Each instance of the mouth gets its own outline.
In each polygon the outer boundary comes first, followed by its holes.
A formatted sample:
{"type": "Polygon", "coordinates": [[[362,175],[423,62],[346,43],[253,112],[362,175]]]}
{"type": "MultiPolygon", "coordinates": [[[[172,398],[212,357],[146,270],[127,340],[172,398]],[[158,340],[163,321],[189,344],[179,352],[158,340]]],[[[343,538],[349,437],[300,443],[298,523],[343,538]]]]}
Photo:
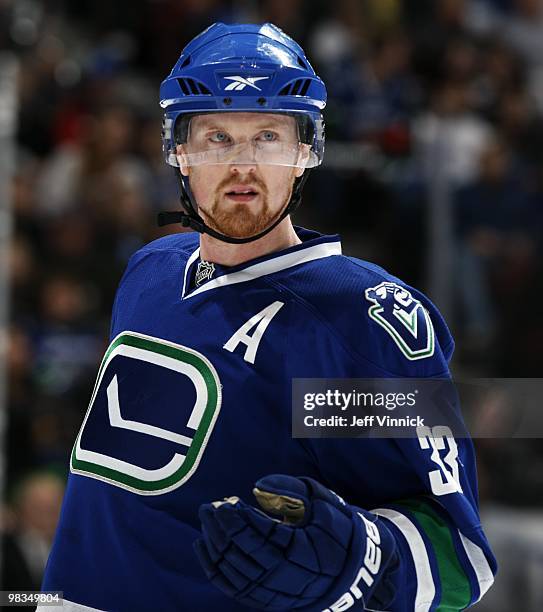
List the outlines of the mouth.
{"type": "Polygon", "coordinates": [[[249,202],[256,198],[260,194],[254,187],[250,186],[240,186],[242,185],[230,187],[225,193],[225,196],[232,202],[242,203],[249,202]]]}

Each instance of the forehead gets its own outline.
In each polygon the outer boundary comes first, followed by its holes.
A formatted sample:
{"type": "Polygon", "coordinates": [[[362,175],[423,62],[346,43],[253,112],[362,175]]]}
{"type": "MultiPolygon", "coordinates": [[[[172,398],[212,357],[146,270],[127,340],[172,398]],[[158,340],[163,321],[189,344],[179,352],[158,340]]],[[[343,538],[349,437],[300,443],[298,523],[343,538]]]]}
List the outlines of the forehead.
{"type": "Polygon", "coordinates": [[[245,131],[259,130],[265,128],[271,128],[289,131],[296,131],[296,122],[294,118],[283,114],[266,113],[232,112],[230,113],[213,113],[197,115],[191,119],[190,128],[192,133],[210,129],[240,130],[245,131]]]}

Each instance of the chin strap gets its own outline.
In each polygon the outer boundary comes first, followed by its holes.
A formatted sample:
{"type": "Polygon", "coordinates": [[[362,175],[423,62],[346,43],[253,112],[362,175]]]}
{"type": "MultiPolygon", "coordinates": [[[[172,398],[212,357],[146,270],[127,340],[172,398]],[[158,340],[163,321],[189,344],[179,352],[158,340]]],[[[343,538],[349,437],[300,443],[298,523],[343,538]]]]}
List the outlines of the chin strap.
{"type": "Polygon", "coordinates": [[[190,227],[200,233],[205,233],[224,242],[235,244],[239,244],[251,242],[261,238],[273,230],[279,223],[296,209],[300,203],[302,190],[309,173],[307,168],[302,176],[295,179],[292,194],[289,202],[281,214],[272,225],[256,235],[245,238],[232,237],[221,233],[208,226],[197,212],[197,206],[190,188],[187,177],[182,176],[176,167],[175,172],[178,178],[180,187],[180,201],[184,210],[178,211],[163,211],[157,214],[157,223],[159,227],[171,224],[179,223],[184,227],[190,227]]]}

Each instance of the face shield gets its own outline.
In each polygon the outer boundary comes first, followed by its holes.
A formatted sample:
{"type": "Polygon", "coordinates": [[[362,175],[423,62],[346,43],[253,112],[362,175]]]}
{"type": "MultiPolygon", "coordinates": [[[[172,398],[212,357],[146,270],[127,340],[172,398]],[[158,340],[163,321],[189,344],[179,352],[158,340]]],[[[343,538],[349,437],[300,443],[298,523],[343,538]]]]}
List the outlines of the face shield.
{"type": "Polygon", "coordinates": [[[176,156],[180,166],[189,167],[208,165],[272,165],[302,168],[312,168],[319,164],[317,157],[310,149],[309,145],[302,143],[284,143],[253,139],[246,141],[214,146],[201,150],[194,150],[189,143],[182,145],[182,152],[176,156]]]}
{"type": "MultiPolygon", "coordinates": [[[[210,165],[271,165],[307,169],[317,167],[322,161],[323,146],[319,153],[315,151],[313,145],[301,140],[308,140],[307,133],[301,129],[300,120],[296,118],[296,130],[276,129],[272,128],[259,130],[240,136],[239,131],[231,130],[226,125],[208,130],[203,134],[201,130],[193,130],[191,116],[185,122],[181,121],[176,130],[176,138],[171,140],[172,147],[165,152],[169,164],[176,167],[187,168],[210,165]],[[174,142],[180,143],[179,148],[174,142]]],[[[164,127],[172,131],[171,124],[164,127]]]]}

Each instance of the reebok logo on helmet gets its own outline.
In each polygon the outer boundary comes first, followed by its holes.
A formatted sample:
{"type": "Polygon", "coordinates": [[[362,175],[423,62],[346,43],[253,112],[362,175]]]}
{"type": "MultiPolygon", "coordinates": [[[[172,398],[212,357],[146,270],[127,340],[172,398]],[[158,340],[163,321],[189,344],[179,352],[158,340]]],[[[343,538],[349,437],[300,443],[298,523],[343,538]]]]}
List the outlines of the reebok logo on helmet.
{"type": "Polygon", "coordinates": [[[240,91],[244,89],[248,86],[253,88],[259,91],[262,91],[259,87],[255,85],[255,82],[265,79],[271,78],[267,76],[257,77],[229,76],[223,78],[227,80],[234,81],[225,87],[225,91],[240,91]]]}

